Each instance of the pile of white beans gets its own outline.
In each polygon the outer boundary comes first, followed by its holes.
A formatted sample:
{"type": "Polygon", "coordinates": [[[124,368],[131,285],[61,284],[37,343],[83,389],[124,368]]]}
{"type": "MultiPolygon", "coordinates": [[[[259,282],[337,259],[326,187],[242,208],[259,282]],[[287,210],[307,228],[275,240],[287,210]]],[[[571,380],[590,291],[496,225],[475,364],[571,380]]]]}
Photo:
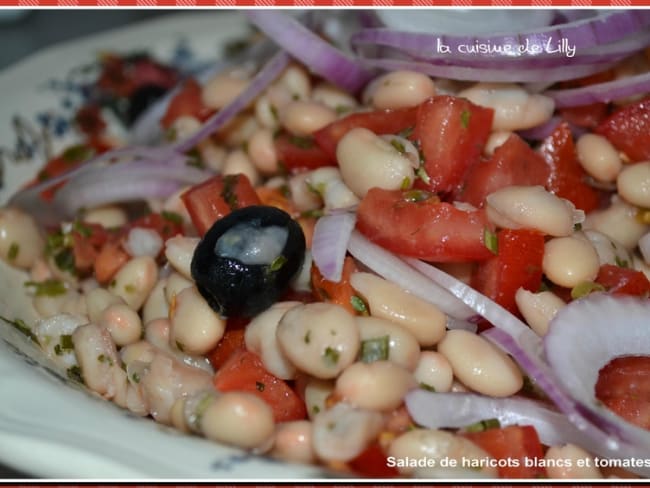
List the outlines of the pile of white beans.
{"type": "MultiPolygon", "coordinates": [[[[447,330],[447,317],[438,308],[368,271],[355,271],[349,282],[368,307],[367,316],[356,316],[331,303],[279,302],[253,319],[245,330],[246,348],[259,355],[266,369],[278,378],[303,383],[307,419],[275,424],[270,406],[250,392],[218,392],[212,384],[214,370],[205,356],[220,342],[227,322],[210,308],[193,283],[189,267],[198,239],[191,234],[163,240],[154,231],[132,228],[123,245],[130,258],[104,289],[91,277],[81,279],[62,271],[44,254],[45,236],[29,215],[10,207],[0,210],[0,257],[12,265],[27,271],[31,282],[57,278],[65,283],[65,293],[54,296],[35,296],[32,303],[42,318],[32,327],[45,352],[62,368],[78,367],[88,388],[132,412],[194,434],[290,462],[319,463],[342,469],[376,439],[394,458],[455,458],[484,459],[490,456],[471,441],[453,433],[412,427],[403,406],[403,398],[410,389],[424,387],[440,392],[470,391],[494,397],[508,397],[520,392],[525,380],[516,362],[479,335],[465,330],[447,330]],[[366,363],[358,358],[364,340],[388,337],[389,359],[366,363]],[[72,336],[73,348],[61,350],[63,336],[72,336]],[[337,361],[323,361],[325,350],[336,351],[337,361]]],[[[325,82],[315,81],[302,66],[291,65],[252,105],[217,136],[200,142],[197,150],[206,166],[217,173],[246,175],[253,184],[287,188],[297,212],[350,206],[358,203],[371,188],[402,189],[413,184],[419,161],[418,151],[407,139],[400,139],[403,151],[390,142],[397,137],[354,128],[340,140],[337,149],[338,166],[282,176],[273,141],[278,129],[303,137],[356,110],[409,108],[437,94],[454,94],[495,110],[492,132],[484,151],[488,156],[514,131],[535,127],[549,120],[554,112],[553,100],[515,85],[480,83],[460,91],[450,82],[407,71],[387,73],[370,84],[360,100],[325,82]]],[[[601,265],[622,260],[649,275],[647,262],[636,249],[649,227],[635,218],[639,207],[650,208],[650,161],[626,166],[624,157],[603,137],[587,133],[577,140],[578,159],[587,173],[598,183],[617,186],[609,206],[588,215],[541,187],[506,187],[487,196],[488,219],[498,228],[534,228],[547,236],[542,269],[549,282],[569,288],[594,279],[601,265]]],[[[533,292],[519,289],[515,302],[531,328],[543,337],[553,316],[566,303],[551,291],[533,292]]],[[[225,106],[246,88],[251,74],[235,70],[215,76],[203,86],[203,102],[215,111],[225,106]]],[[[128,223],[126,212],[117,205],[86,209],[82,220],[117,229],[128,223]]],[[[599,478],[599,470],[574,463],[571,469],[548,468],[549,478],[599,478]]],[[[148,202],[153,211],[172,211],[182,216],[188,229],[192,226],[178,193],[166,200],[148,202]]],[[[591,456],[576,445],[549,446],[547,459],[577,459],[591,456]]],[[[199,120],[183,115],[173,125],[179,138],[199,129],[199,120]]],[[[494,467],[480,470],[444,472],[446,477],[497,476],[494,467]]],[[[399,468],[404,476],[439,476],[438,468],[399,468]]],[[[300,291],[309,290],[309,258],[293,287],[300,291]]]]}

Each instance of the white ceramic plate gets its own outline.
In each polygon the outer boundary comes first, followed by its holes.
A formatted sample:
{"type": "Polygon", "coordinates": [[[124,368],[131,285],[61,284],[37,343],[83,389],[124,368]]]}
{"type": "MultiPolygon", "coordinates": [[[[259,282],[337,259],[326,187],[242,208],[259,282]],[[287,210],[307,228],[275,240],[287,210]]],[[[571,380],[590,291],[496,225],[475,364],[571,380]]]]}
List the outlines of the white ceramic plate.
{"type": "MultiPolygon", "coordinates": [[[[150,420],[137,417],[93,395],[66,379],[65,374],[53,368],[32,344],[14,328],[0,321],[0,461],[30,475],[47,478],[140,479],[279,479],[322,478],[326,473],[311,467],[285,464],[254,456],[198,438],[179,434],[150,420]]],[[[164,62],[189,51],[197,60],[215,59],[224,43],[244,34],[244,21],[239,14],[215,11],[208,13],[180,14],[47,49],[0,74],[0,147],[4,158],[4,187],[0,191],[0,203],[4,203],[17,187],[32,177],[43,161],[43,141],[26,131],[16,131],[12,120],[18,115],[39,133],[46,118],[50,128],[62,131],[50,141],[56,147],[67,143],[70,136],[65,130],[74,102],[75,90],[55,89],[52,80],[65,80],[81,66],[91,63],[99,52],[108,50],[125,53],[146,49],[164,62]],[[35,150],[35,157],[16,164],[11,157],[21,147],[35,150]],[[17,146],[20,133],[24,144],[17,146]]],[[[35,313],[22,291],[26,275],[0,264],[0,315],[11,319],[19,318],[33,324],[35,313]]]]}

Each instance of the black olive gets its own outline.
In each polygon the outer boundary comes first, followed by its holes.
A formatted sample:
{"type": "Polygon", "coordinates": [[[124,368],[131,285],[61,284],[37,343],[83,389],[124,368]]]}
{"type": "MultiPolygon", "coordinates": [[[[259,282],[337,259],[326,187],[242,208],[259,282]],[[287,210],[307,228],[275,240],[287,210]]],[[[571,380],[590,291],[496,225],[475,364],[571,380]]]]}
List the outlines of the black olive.
{"type": "Polygon", "coordinates": [[[154,84],[148,84],[140,87],[133,92],[129,98],[128,109],[126,116],[126,121],[129,126],[133,124],[140,115],[167,92],[167,88],[154,84]]]}
{"type": "Polygon", "coordinates": [[[285,212],[277,208],[268,206],[251,206],[236,210],[216,221],[199,243],[194,253],[191,265],[191,273],[199,291],[213,309],[222,315],[251,317],[263,311],[278,301],[288,288],[292,279],[300,270],[303,264],[306,246],[305,238],[300,225],[285,212]],[[243,238],[260,237],[275,228],[286,229],[286,241],[280,253],[265,260],[265,264],[247,264],[232,255],[225,255],[219,247],[231,245],[219,240],[229,231],[227,243],[233,238],[243,238]]]}

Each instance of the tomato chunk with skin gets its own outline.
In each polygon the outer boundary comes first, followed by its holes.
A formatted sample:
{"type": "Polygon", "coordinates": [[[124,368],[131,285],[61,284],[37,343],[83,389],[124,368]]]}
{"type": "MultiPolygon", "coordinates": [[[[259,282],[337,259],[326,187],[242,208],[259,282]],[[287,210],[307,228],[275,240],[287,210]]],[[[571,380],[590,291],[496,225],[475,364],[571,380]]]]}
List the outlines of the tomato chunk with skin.
{"type": "Polygon", "coordinates": [[[538,185],[545,186],[549,175],[549,168],[540,154],[536,152],[518,135],[513,134],[500,146],[496,148],[490,159],[477,162],[469,169],[463,185],[458,194],[458,200],[480,207],[484,205],[485,199],[488,195],[502,188],[513,185],[531,186],[538,185]]]}
{"type": "Polygon", "coordinates": [[[374,442],[367,447],[356,457],[348,463],[351,469],[358,475],[368,478],[394,478],[399,476],[399,471],[394,467],[389,464],[387,455],[378,442],[374,442]]]}
{"type": "Polygon", "coordinates": [[[256,395],[263,400],[272,408],[275,422],[283,422],[293,420],[300,420],[306,418],[306,409],[304,403],[293,389],[284,381],[267,372],[260,358],[253,353],[245,350],[239,350],[234,352],[216,373],[213,380],[214,387],[221,392],[238,391],[248,392],[256,395]]]}
{"type": "Polygon", "coordinates": [[[311,271],[311,276],[312,294],[316,300],[335,304],[341,306],[347,310],[352,314],[357,314],[357,310],[353,307],[353,299],[355,292],[350,283],[350,277],[357,269],[354,260],[349,256],[345,258],[341,279],[337,282],[327,280],[323,277],[315,263],[312,264],[311,271]]]}
{"type": "Polygon", "coordinates": [[[615,358],[600,370],[595,387],[595,396],[614,412],[629,422],[650,431],[650,356],[627,356],[615,358]]]}
{"type": "Polygon", "coordinates": [[[514,314],[519,312],[515,302],[515,294],[520,287],[535,292],[539,290],[542,280],[542,264],[544,252],[544,235],[538,231],[526,229],[503,229],[497,233],[497,255],[484,262],[480,263],[472,279],[472,286],[514,314]]]}
{"type": "Polygon", "coordinates": [[[430,191],[446,193],[456,190],[463,180],[469,168],[478,161],[491,130],[493,110],[488,108],[478,106],[465,99],[449,96],[436,96],[422,103],[418,108],[417,121],[413,138],[418,141],[424,160],[424,168],[430,180],[424,184],[430,191]]]}
{"type": "Polygon", "coordinates": [[[326,152],[310,137],[299,137],[286,134],[281,134],[274,139],[274,144],[279,164],[289,172],[294,172],[300,170],[311,170],[327,166],[336,166],[336,158],[326,152]]]}
{"type": "Polygon", "coordinates": [[[192,187],[180,196],[191,218],[192,222],[202,237],[216,221],[234,210],[248,206],[259,205],[260,201],[248,178],[244,174],[218,175],[192,187]]]}
{"type": "Polygon", "coordinates": [[[418,111],[418,107],[412,107],[408,108],[391,110],[379,110],[368,112],[353,113],[328,125],[314,133],[314,138],[316,142],[329,157],[334,161],[336,160],[336,147],[341,138],[351,130],[355,128],[365,128],[379,135],[390,134],[397,134],[407,132],[415,127],[418,111]]]}
{"type": "Polygon", "coordinates": [[[595,281],[600,284],[611,294],[628,295],[646,297],[650,294],[650,282],[643,272],[632,269],[609,264],[601,265],[595,281]]]}
{"type": "Polygon", "coordinates": [[[195,79],[189,78],[184,83],[181,89],[171,100],[165,114],[161,120],[161,125],[168,130],[178,118],[182,116],[190,116],[202,121],[206,120],[212,115],[213,111],[204,105],[202,99],[202,87],[195,79]]]}
{"type": "Polygon", "coordinates": [[[562,119],[576,126],[589,129],[594,129],[606,118],[608,111],[608,104],[601,102],[574,107],[568,107],[560,109],[559,112],[562,119]]]}
{"type": "Polygon", "coordinates": [[[481,209],[469,211],[460,210],[450,203],[442,202],[434,195],[423,190],[413,190],[407,191],[372,188],[363,198],[358,208],[356,225],[359,231],[372,241],[390,251],[400,254],[436,262],[478,261],[488,259],[494,255],[485,245],[485,230],[490,227],[485,211],[481,209]]]}
{"type": "Polygon", "coordinates": [[[549,166],[550,172],[546,186],[548,190],[554,193],[559,197],[569,200],[579,209],[589,212],[599,207],[599,194],[596,189],[588,185],[586,181],[587,175],[578,161],[572,134],[568,123],[562,122],[554,131],[541,145],[540,151],[549,166]]]}
{"type": "Polygon", "coordinates": [[[466,433],[462,435],[476,444],[497,460],[503,460],[503,465],[498,467],[499,478],[518,479],[531,479],[545,477],[546,475],[544,468],[540,466],[540,460],[544,458],[543,448],[538,435],[534,427],[527,425],[523,426],[513,425],[500,428],[494,428],[479,432],[466,433]]]}
{"type": "Polygon", "coordinates": [[[622,107],[600,123],[595,132],[606,137],[616,148],[625,153],[630,160],[635,162],[644,161],[650,159],[650,98],[646,98],[642,100],[622,107]]]}

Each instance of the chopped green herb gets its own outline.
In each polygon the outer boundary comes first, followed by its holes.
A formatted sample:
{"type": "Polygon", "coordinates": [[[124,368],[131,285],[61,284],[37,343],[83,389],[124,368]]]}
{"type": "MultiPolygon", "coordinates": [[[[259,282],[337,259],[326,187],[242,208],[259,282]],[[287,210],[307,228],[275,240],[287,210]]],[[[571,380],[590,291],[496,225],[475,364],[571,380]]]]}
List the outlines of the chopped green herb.
{"type": "Polygon", "coordinates": [[[139,383],[141,379],[139,374],[137,372],[133,372],[131,376],[132,381],[137,384],[138,383],[139,383]]]}
{"type": "Polygon", "coordinates": [[[408,190],[411,186],[411,179],[408,177],[404,177],[404,178],[402,181],[401,187],[400,189],[404,191],[408,190]]]}
{"type": "Polygon", "coordinates": [[[333,366],[337,364],[339,360],[340,356],[340,353],[336,350],[330,347],[327,347],[324,352],[323,354],[323,358],[326,363],[331,366],[333,366]]]}
{"type": "Polygon", "coordinates": [[[350,298],[350,302],[355,311],[356,311],[363,315],[369,315],[369,312],[366,304],[362,298],[356,295],[352,295],[350,298]]]}
{"type": "Polygon", "coordinates": [[[67,289],[65,285],[61,280],[55,279],[48,279],[42,282],[27,281],[24,284],[25,287],[33,287],[35,296],[50,296],[50,297],[62,295],[66,293],[67,289]]]}
{"type": "Polygon", "coordinates": [[[182,224],[183,222],[183,218],[180,214],[170,211],[163,210],[161,213],[162,218],[173,223],[178,224],[182,224]]]}
{"type": "Polygon", "coordinates": [[[61,335],[59,344],[55,344],[54,350],[55,354],[59,356],[63,355],[66,351],[70,351],[74,349],[74,344],[71,335],[61,335]]]}
{"type": "Polygon", "coordinates": [[[271,104],[269,108],[270,111],[273,118],[277,121],[279,120],[279,116],[277,108],[272,104],[271,104]]]}
{"type": "Polygon", "coordinates": [[[546,280],[542,279],[542,281],[538,290],[538,292],[550,291],[551,290],[551,286],[549,284],[546,280]]]}
{"type": "Polygon", "coordinates": [[[195,408],[187,422],[196,430],[200,430],[201,421],[204,414],[213,401],[213,397],[210,393],[206,393],[197,403],[195,408]]]}
{"type": "Polygon", "coordinates": [[[324,210],[322,209],[313,209],[315,210],[311,210],[305,211],[301,213],[301,217],[306,218],[319,218],[323,216],[324,216],[324,210]]]}
{"type": "Polygon", "coordinates": [[[271,272],[275,272],[280,270],[287,262],[287,258],[283,255],[278,255],[271,263],[269,269],[271,272]]]}
{"type": "Polygon", "coordinates": [[[223,48],[223,53],[225,58],[232,58],[238,55],[243,53],[250,45],[250,40],[245,38],[243,39],[235,39],[227,42],[223,48]]]}
{"type": "Polygon", "coordinates": [[[84,382],[81,369],[78,365],[74,365],[67,369],[66,372],[68,378],[73,381],[83,384],[84,382]]]}
{"type": "Polygon", "coordinates": [[[410,190],[404,193],[403,198],[407,202],[415,203],[427,200],[432,197],[432,193],[425,190],[421,190],[413,189],[415,190],[410,190]]]}
{"type": "Polygon", "coordinates": [[[636,215],[636,219],[639,223],[646,224],[650,224],[650,209],[639,208],[637,211],[636,215]]]}
{"type": "Polygon", "coordinates": [[[498,255],[498,239],[497,235],[486,228],[484,231],[484,236],[485,246],[493,253],[498,255]]]}
{"type": "Polygon", "coordinates": [[[7,257],[9,261],[13,261],[18,257],[20,249],[19,244],[15,242],[12,242],[9,248],[8,252],[7,257]]]}
{"type": "Polygon", "coordinates": [[[259,392],[263,392],[265,389],[265,384],[261,382],[256,382],[256,388],[259,392]]]}
{"type": "Polygon", "coordinates": [[[62,155],[62,159],[66,162],[71,163],[75,163],[83,161],[91,157],[94,152],[92,148],[83,144],[75,145],[68,148],[64,151],[62,155]]]}
{"type": "Polygon", "coordinates": [[[460,117],[461,121],[461,125],[466,129],[469,127],[471,119],[471,112],[467,110],[463,110],[461,113],[460,117]]]}
{"type": "Polygon", "coordinates": [[[235,189],[238,179],[238,175],[232,174],[224,176],[223,181],[223,188],[221,192],[221,196],[228,205],[231,210],[235,210],[239,208],[237,195],[235,189]]]}
{"type": "Polygon", "coordinates": [[[113,359],[103,354],[99,354],[97,358],[97,361],[101,363],[106,363],[110,366],[114,365],[113,364],[113,359]]]}
{"type": "Polygon", "coordinates": [[[125,292],[130,294],[136,292],[136,286],[133,284],[128,284],[124,286],[124,288],[125,292]]]}
{"type": "Polygon", "coordinates": [[[485,419],[470,425],[463,429],[467,432],[481,432],[489,429],[496,428],[500,428],[500,421],[496,418],[491,418],[489,419],[485,419]]]}
{"type": "Polygon", "coordinates": [[[622,259],[618,256],[615,256],[615,262],[617,266],[623,268],[627,268],[629,267],[629,263],[628,260],[622,259]]]}
{"type": "Polygon", "coordinates": [[[179,351],[184,352],[184,346],[181,342],[177,341],[176,342],[176,346],[179,351]]]}
{"type": "Polygon", "coordinates": [[[573,228],[575,232],[582,230],[582,224],[580,223],[576,223],[573,228]]]}
{"type": "Polygon", "coordinates": [[[321,409],[320,408],[318,405],[313,405],[311,409],[311,410],[314,415],[319,413],[321,409]]]}
{"type": "Polygon", "coordinates": [[[30,327],[21,319],[17,318],[13,321],[6,318],[0,315],[0,320],[1,320],[12,326],[17,330],[23,334],[29,339],[36,344],[40,345],[39,341],[36,335],[32,331],[30,327]]]}
{"type": "Polygon", "coordinates": [[[335,107],[335,111],[337,115],[341,115],[346,113],[350,111],[351,109],[351,107],[350,106],[342,105],[338,105],[335,107]]]}
{"type": "Polygon", "coordinates": [[[390,143],[392,147],[396,149],[399,153],[403,154],[407,151],[403,143],[398,139],[391,139],[390,143]]]}
{"type": "Polygon", "coordinates": [[[57,267],[62,271],[66,271],[74,274],[75,270],[75,265],[74,254],[71,248],[65,248],[54,256],[54,261],[57,267]]]}
{"type": "Polygon", "coordinates": [[[291,136],[289,140],[292,145],[299,147],[297,148],[306,149],[311,149],[314,145],[314,143],[312,139],[307,137],[291,136]]]}
{"type": "Polygon", "coordinates": [[[389,343],[390,339],[388,335],[380,337],[361,341],[360,354],[361,362],[368,363],[381,360],[387,360],[389,357],[389,343]]]}
{"type": "Polygon", "coordinates": [[[304,337],[304,341],[307,345],[308,344],[311,342],[311,330],[308,330],[305,335],[304,337]]]}
{"type": "Polygon", "coordinates": [[[428,174],[425,169],[423,165],[421,165],[416,171],[416,176],[422,180],[425,184],[430,184],[431,180],[430,176],[428,174]]]}
{"type": "Polygon", "coordinates": [[[80,234],[81,236],[86,238],[91,237],[93,232],[91,228],[82,222],[78,220],[75,220],[72,226],[72,229],[80,234]]]}
{"type": "Polygon", "coordinates": [[[430,392],[434,392],[436,391],[434,387],[428,384],[424,383],[419,383],[419,388],[430,392]]]}
{"type": "Polygon", "coordinates": [[[177,131],[174,127],[170,127],[165,131],[164,135],[164,139],[171,142],[176,140],[178,136],[178,132],[177,131]]]}
{"type": "Polygon", "coordinates": [[[398,136],[407,139],[413,134],[414,130],[414,126],[411,126],[398,133],[398,136]]]}
{"type": "Polygon", "coordinates": [[[605,288],[601,284],[589,281],[586,281],[579,284],[572,288],[571,293],[572,299],[578,299],[588,295],[593,292],[601,291],[605,291],[605,288]]]}

